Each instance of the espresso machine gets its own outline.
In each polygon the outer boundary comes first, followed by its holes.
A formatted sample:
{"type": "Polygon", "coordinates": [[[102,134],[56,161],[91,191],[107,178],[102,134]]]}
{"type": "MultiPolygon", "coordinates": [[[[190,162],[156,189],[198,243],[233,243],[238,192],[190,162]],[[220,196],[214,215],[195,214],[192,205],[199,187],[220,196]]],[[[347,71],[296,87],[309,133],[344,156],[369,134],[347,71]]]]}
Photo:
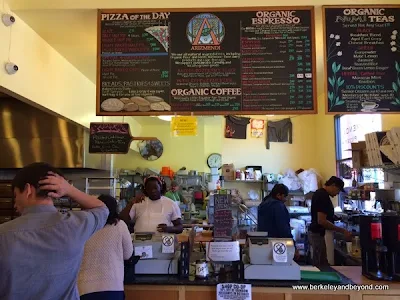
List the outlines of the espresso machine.
{"type": "Polygon", "coordinates": [[[382,219],[383,239],[388,251],[387,256],[388,260],[387,267],[388,274],[392,279],[396,281],[400,281],[400,216],[397,214],[388,214],[388,213],[384,215],[383,214],[382,219]]]}
{"type": "Polygon", "coordinates": [[[360,215],[360,242],[361,246],[362,268],[362,275],[372,280],[391,280],[391,277],[388,272],[388,249],[384,243],[382,228],[382,215],[360,215]]]}

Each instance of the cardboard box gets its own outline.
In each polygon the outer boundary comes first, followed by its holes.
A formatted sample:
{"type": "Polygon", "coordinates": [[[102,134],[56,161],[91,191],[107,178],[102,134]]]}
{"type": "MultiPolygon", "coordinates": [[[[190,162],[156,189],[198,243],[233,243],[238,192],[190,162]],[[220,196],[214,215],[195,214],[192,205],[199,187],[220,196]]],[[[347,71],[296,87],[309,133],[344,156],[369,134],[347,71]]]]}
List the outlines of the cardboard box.
{"type": "Polygon", "coordinates": [[[235,180],[235,168],[233,164],[225,164],[222,166],[222,170],[221,175],[224,176],[224,180],[235,180]]]}
{"type": "Polygon", "coordinates": [[[365,141],[361,141],[361,142],[351,144],[353,168],[358,169],[369,166],[369,162],[367,150],[367,146],[365,141]]]}

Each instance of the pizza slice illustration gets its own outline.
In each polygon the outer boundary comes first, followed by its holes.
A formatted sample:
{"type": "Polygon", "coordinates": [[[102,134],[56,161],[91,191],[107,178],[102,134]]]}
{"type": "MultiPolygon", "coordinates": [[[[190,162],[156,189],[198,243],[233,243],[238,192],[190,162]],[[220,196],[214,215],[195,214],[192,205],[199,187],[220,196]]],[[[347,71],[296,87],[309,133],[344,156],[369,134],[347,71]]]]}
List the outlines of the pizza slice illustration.
{"type": "Polygon", "coordinates": [[[169,37],[168,32],[169,34],[168,27],[169,26],[152,26],[154,27],[149,27],[145,29],[145,31],[152,35],[155,38],[161,43],[164,48],[167,53],[168,51],[169,45],[168,41],[169,37]]]}

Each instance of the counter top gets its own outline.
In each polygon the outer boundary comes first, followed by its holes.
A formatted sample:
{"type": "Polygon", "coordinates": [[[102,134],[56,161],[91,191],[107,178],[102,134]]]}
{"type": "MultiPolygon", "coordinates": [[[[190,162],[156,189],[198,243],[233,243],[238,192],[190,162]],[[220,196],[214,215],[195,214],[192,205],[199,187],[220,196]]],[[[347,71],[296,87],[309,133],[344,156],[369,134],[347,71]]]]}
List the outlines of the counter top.
{"type": "MultiPolygon", "coordinates": [[[[216,279],[215,277],[204,280],[195,279],[194,275],[187,279],[181,279],[176,276],[160,275],[136,275],[135,281],[130,285],[176,285],[199,286],[214,286],[223,281],[221,281],[216,279]]],[[[290,288],[294,285],[301,285],[316,284],[316,282],[302,281],[304,280],[298,281],[277,280],[273,281],[253,280],[246,280],[244,281],[239,281],[242,283],[249,283],[256,287],[272,287],[279,288],[290,287],[290,288]]],[[[342,280],[341,284],[352,284],[353,282],[348,278],[346,276],[339,273],[332,268],[328,267],[329,268],[322,269],[322,271],[331,272],[337,272],[340,276],[342,280]]]]}

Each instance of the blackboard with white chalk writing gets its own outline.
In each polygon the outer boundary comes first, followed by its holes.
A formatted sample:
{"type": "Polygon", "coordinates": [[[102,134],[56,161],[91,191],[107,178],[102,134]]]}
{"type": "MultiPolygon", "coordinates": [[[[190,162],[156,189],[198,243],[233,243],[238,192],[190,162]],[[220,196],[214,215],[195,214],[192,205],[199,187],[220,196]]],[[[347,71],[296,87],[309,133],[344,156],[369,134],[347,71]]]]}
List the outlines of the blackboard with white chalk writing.
{"type": "Polygon", "coordinates": [[[233,229],[232,231],[233,223],[232,212],[231,195],[226,193],[228,191],[220,191],[220,193],[214,195],[214,239],[231,239],[232,237],[233,229]]]}
{"type": "Polygon", "coordinates": [[[380,5],[350,6],[327,6],[323,8],[324,13],[325,39],[326,84],[327,113],[381,113],[400,112],[400,5],[396,6],[380,5]]]}
{"type": "Polygon", "coordinates": [[[119,154],[124,154],[128,153],[132,139],[130,132],[129,124],[125,123],[90,123],[89,153],[96,153],[119,154]]]}
{"type": "Polygon", "coordinates": [[[98,18],[97,115],[170,115],[174,113],[205,115],[262,114],[269,112],[276,114],[308,114],[317,112],[316,97],[314,19],[314,7],[264,7],[254,8],[201,10],[197,9],[188,9],[165,11],[99,10],[98,18]]]}

